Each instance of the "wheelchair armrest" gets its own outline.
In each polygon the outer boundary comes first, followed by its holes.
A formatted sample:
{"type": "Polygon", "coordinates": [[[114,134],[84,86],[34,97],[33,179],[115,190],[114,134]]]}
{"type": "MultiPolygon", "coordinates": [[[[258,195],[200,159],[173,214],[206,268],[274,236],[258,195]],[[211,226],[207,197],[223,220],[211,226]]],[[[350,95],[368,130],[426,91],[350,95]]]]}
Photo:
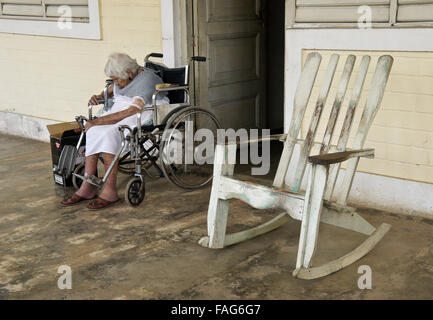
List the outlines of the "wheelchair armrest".
{"type": "Polygon", "coordinates": [[[163,92],[178,91],[183,91],[185,92],[187,97],[187,101],[186,103],[190,104],[189,97],[189,86],[185,85],[180,86],[178,85],[174,85],[172,86],[160,88],[156,87],[156,89],[152,97],[152,105],[155,106],[156,106],[156,101],[159,94],[163,92]]]}
{"type": "Polygon", "coordinates": [[[155,86],[157,90],[160,89],[175,87],[178,87],[179,85],[180,84],[165,83],[161,83],[163,84],[158,84],[155,86]]]}
{"type": "Polygon", "coordinates": [[[164,92],[180,90],[189,90],[189,86],[185,85],[175,85],[169,84],[169,86],[158,87],[157,85],[155,92],[164,92]]]}
{"type": "MultiPolygon", "coordinates": [[[[88,109],[89,120],[93,120],[94,119],[93,114],[93,109],[96,105],[90,105],[89,104],[88,109]]],[[[104,104],[105,104],[105,99],[98,99],[98,104],[99,105],[104,104]]]]}

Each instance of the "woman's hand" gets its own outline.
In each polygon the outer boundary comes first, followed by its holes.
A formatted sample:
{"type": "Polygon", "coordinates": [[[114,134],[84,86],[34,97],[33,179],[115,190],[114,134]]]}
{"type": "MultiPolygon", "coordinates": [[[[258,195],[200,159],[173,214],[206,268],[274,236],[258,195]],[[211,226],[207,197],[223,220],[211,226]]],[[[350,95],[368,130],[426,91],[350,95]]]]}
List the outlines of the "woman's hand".
{"type": "Polygon", "coordinates": [[[85,132],[89,132],[88,131],[91,127],[95,126],[95,125],[93,120],[89,120],[89,122],[88,120],[85,126],[85,132]]]}
{"type": "Polygon", "coordinates": [[[101,99],[103,99],[103,96],[99,95],[93,95],[90,99],[88,103],[89,107],[91,105],[97,105],[99,104],[98,100],[101,99]]]}

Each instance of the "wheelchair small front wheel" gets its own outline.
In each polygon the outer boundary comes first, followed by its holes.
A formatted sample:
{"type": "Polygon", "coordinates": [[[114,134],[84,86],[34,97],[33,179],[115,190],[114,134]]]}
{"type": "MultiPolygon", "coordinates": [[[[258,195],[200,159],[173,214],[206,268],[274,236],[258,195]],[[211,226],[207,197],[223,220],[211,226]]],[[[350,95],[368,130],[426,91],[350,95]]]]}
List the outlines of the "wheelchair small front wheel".
{"type": "Polygon", "coordinates": [[[130,180],[126,186],[125,191],[125,199],[127,203],[131,206],[135,207],[140,205],[143,201],[145,197],[145,184],[143,180],[138,177],[135,177],[130,180]]]}

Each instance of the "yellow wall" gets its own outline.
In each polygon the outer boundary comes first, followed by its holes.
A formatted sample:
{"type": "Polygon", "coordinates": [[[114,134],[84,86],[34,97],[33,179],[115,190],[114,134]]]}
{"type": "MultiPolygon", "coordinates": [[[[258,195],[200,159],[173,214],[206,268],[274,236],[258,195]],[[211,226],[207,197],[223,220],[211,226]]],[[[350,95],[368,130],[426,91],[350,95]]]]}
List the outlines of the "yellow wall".
{"type": "Polygon", "coordinates": [[[136,58],[139,64],[143,64],[143,57],[150,52],[162,52],[160,0],[100,0],[101,34],[102,40],[86,40],[10,34],[0,33],[0,111],[8,111],[43,118],[64,121],[73,121],[74,116],[81,114],[87,114],[87,101],[92,94],[100,93],[103,88],[105,79],[104,68],[108,56],[111,52],[118,51],[125,52],[136,58]]]}
{"type": "MultiPolygon", "coordinates": [[[[381,107],[369,133],[365,147],[376,148],[376,156],[374,160],[362,159],[358,170],[365,172],[423,182],[433,183],[433,53],[427,52],[369,52],[343,51],[337,52],[325,50],[319,50],[323,57],[322,63],[318,79],[323,79],[324,73],[331,54],[338,52],[341,56],[335,79],[340,80],[342,70],[348,54],[354,54],[358,57],[354,72],[356,72],[361,60],[359,56],[366,54],[373,56],[369,72],[359,106],[363,108],[366,100],[366,95],[378,57],[383,54],[391,54],[394,58],[394,63],[381,107]]],[[[329,95],[326,107],[320,124],[318,136],[323,135],[337,88],[333,88],[329,95]]],[[[352,77],[344,106],[340,115],[338,125],[335,132],[339,134],[355,78],[352,77]]],[[[318,95],[319,88],[315,87],[312,96],[312,101],[306,114],[310,114],[318,95]]],[[[355,118],[355,125],[351,133],[352,140],[361,116],[359,108],[355,118]]],[[[303,129],[304,136],[308,129],[309,119],[305,118],[303,129]]],[[[304,62],[307,54],[312,51],[306,50],[303,53],[304,62]]],[[[332,143],[336,144],[337,140],[335,136],[332,143]]]]}

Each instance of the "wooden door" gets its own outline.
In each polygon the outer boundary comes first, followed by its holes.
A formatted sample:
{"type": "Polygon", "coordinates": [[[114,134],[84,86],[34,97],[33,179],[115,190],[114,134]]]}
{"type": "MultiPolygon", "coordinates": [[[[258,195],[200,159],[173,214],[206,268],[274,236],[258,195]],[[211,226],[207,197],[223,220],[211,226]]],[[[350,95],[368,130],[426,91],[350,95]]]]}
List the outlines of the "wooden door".
{"type": "Polygon", "coordinates": [[[207,63],[196,63],[196,90],[197,104],[213,112],[218,118],[224,128],[249,128],[262,127],[265,123],[265,96],[263,56],[264,48],[264,23],[262,19],[262,9],[260,0],[193,0],[193,17],[194,35],[193,40],[194,54],[207,57],[207,63]]]}

